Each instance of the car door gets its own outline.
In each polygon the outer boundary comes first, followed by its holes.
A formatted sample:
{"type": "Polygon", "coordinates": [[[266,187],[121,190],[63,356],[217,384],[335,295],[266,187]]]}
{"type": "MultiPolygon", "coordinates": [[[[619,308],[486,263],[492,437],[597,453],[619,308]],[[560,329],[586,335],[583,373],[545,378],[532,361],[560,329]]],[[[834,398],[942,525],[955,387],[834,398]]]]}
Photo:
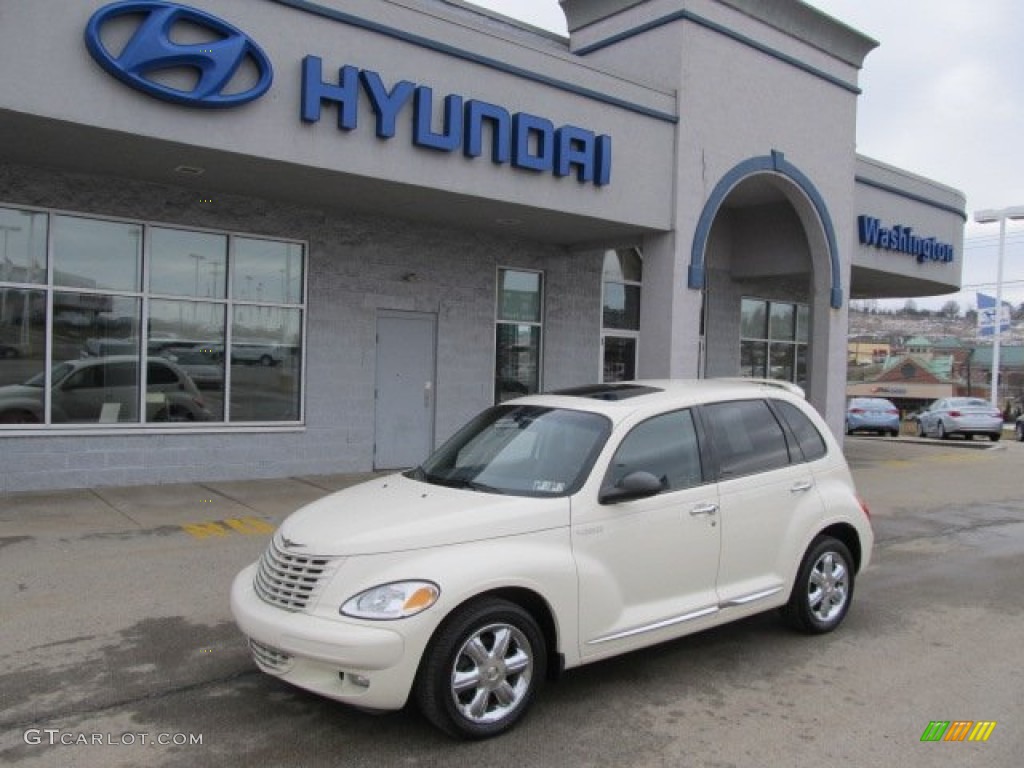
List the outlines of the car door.
{"type": "Polygon", "coordinates": [[[937,429],[938,414],[945,406],[946,400],[936,400],[927,409],[920,414],[919,419],[923,433],[932,434],[937,429]]]}
{"type": "Polygon", "coordinates": [[[740,400],[702,406],[701,414],[714,448],[718,469],[718,483],[722,544],[717,589],[722,609],[766,606],[784,600],[783,592],[806,543],[807,532],[816,528],[822,516],[822,507],[811,465],[804,461],[798,445],[791,444],[779,419],[765,400],[740,400]]]}
{"type": "Polygon", "coordinates": [[[690,409],[655,416],[634,426],[620,442],[606,470],[602,488],[608,490],[631,472],[647,472],[662,480],[662,491],[646,498],[602,503],[599,497],[588,503],[574,501],[572,537],[579,582],[580,655],[588,659],[620,653],[683,633],[717,611],[715,587],[719,555],[720,533],[717,517],[717,496],[714,484],[704,480],[697,427],[690,409]]]}

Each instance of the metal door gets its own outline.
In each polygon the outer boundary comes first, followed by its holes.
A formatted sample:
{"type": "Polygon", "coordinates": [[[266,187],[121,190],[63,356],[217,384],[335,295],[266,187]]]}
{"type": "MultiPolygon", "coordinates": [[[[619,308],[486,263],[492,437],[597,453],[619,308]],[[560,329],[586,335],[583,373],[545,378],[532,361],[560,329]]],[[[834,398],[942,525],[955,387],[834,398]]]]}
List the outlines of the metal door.
{"type": "Polygon", "coordinates": [[[435,377],[436,315],[380,310],[377,317],[375,429],[375,448],[374,465],[376,469],[391,469],[415,466],[421,463],[433,449],[435,401],[435,377]]]}

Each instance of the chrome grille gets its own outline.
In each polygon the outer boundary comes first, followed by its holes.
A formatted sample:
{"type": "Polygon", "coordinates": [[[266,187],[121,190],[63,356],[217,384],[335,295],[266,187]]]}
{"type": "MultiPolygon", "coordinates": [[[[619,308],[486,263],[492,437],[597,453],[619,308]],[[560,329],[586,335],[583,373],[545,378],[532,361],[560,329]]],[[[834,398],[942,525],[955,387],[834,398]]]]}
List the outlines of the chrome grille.
{"type": "Polygon", "coordinates": [[[305,609],[324,581],[332,562],[331,558],[321,557],[288,551],[279,547],[275,536],[261,558],[254,580],[254,588],[258,596],[267,603],[291,611],[301,611],[305,609]]]}
{"type": "Polygon", "coordinates": [[[249,646],[254,660],[260,669],[271,674],[284,674],[292,667],[292,657],[284,652],[249,638],[249,646]]]}

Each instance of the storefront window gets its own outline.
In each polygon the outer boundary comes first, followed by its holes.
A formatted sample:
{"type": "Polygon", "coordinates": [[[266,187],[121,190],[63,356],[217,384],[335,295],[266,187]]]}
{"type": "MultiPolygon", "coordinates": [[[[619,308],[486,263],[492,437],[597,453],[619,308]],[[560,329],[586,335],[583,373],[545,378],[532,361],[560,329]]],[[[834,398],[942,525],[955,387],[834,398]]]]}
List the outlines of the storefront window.
{"type": "Polygon", "coordinates": [[[740,373],[747,377],[776,379],[794,382],[802,386],[806,386],[809,330],[809,309],[807,305],[750,298],[743,298],[741,306],[740,373]]]}
{"type": "Polygon", "coordinates": [[[220,424],[298,422],[301,418],[301,381],[303,341],[305,247],[296,243],[96,219],[80,216],[0,208],[0,244],[6,257],[0,270],[0,425],[118,425],[179,422],[220,424]],[[52,242],[52,282],[47,283],[47,241],[52,242]]]}
{"type": "Polygon", "coordinates": [[[227,253],[227,236],[223,235],[154,227],[151,232],[150,289],[152,293],[199,298],[213,298],[220,299],[225,297],[227,253]]]}
{"type": "Polygon", "coordinates": [[[642,272],[642,256],[636,247],[605,251],[603,271],[603,293],[602,338],[603,351],[602,380],[608,382],[632,380],[636,378],[636,360],[639,337],[642,272]]]}
{"type": "Polygon", "coordinates": [[[64,287],[138,292],[141,272],[142,226],[136,224],[107,221],[61,215],[53,216],[54,284],[64,287]]]}
{"type": "Polygon", "coordinates": [[[498,273],[498,307],[496,331],[495,403],[539,391],[542,336],[543,273],[501,269],[498,273]]]}

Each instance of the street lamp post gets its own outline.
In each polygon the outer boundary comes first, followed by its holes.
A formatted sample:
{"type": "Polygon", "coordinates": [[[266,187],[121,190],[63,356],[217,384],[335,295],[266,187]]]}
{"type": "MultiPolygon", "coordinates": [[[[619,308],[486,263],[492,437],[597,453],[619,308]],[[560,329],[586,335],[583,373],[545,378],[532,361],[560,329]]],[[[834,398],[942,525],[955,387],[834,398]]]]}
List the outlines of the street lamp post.
{"type": "Polygon", "coordinates": [[[999,401],[1000,358],[1002,327],[1001,319],[1003,303],[1002,298],[1004,260],[1005,252],[1006,226],[1007,220],[1024,220],[1024,205],[999,209],[987,209],[974,212],[974,219],[976,223],[999,223],[999,236],[997,269],[995,325],[993,335],[993,347],[990,401],[994,407],[1002,411],[999,401]]]}

